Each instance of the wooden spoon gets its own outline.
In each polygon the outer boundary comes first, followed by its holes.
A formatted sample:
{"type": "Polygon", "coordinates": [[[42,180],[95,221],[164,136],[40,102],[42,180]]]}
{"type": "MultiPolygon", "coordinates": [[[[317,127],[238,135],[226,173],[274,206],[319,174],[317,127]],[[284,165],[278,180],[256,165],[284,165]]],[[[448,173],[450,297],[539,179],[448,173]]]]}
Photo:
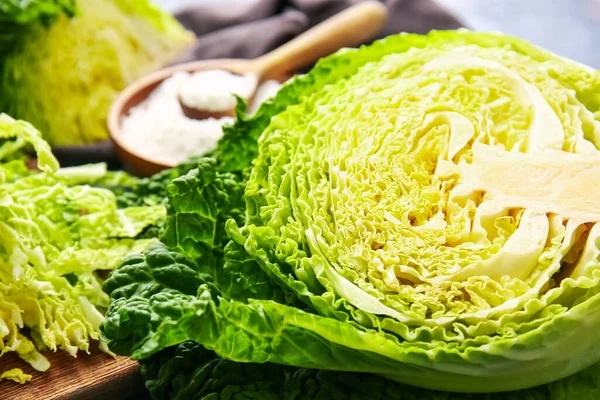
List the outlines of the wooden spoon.
{"type": "MultiPolygon", "coordinates": [[[[317,61],[320,57],[324,57],[344,47],[349,47],[361,44],[372,38],[380,32],[386,22],[387,14],[385,6],[378,2],[371,1],[357,4],[337,14],[276,49],[247,63],[244,68],[243,74],[251,74],[255,76],[255,86],[251,91],[252,95],[247,100],[250,104],[258,87],[262,82],[279,77],[287,73],[294,72],[317,61]]],[[[215,111],[195,108],[185,104],[184,98],[178,97],[184,114],[189,118],[196,119],[218,118],[235,116],[235,110],[233,109],[215,111]]],[[[239,69],[225,67],[224,69],[236,74],[240,74],[239,69]]]]}

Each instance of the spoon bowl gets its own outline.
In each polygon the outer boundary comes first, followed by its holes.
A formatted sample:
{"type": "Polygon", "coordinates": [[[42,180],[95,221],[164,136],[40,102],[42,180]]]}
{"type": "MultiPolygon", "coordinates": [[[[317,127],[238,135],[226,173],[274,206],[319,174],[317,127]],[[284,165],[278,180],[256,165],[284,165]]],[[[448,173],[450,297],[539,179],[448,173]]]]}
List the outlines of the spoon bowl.
{"type": "MultiPolygon", "coordinates": [[[[199,120],[213,118],[217,119],[225,117],[235,117],[235,106],[228,105],[229,102],[236,103],[232,93],[228,92],[229,88],[237,86],[231,84],[222,86],[218,88],[213,87],[209,89],[212,95],[209,95],[210,102],[206,102],[206,98],[204,100],[205,105],[211,104],[209,110],[202,107],[196,107],[189,105],[190,99],[186,100],[185,95],[192,97],[192,104],[196,96],[206,97],[206,92],[203,94],[203,88],[207,85],[212,86],[217,77],[212,76],[204,78],[199,87],[193,84],[193,76],[180,90],[178,94],[178,101],[184,115],[189,118],[199,120]],[[218,96],[224,96],[231,99],[223,107],[218,107],[219,101],[215,99],[215,93],[218,96]]],[[[233,74],[229,75],[232,71],[223,71],[222,74],[240,79],[239,84],[244,86],[243,92],[237,92],[249,105],[253,103],[259,84],[258,78],[254,73],[240,74],[233,74]]]]}
{"type": "Polygon", "coordinates": [[[213,118],[218,119],[226,117],[235,117],[235,109],[229,109],[222,111],[215,111],[205,110],[189,107],[182,101],[181,97],[178,97],[179,103],[184,115],[191,119],[201,120],[213,118]]]}

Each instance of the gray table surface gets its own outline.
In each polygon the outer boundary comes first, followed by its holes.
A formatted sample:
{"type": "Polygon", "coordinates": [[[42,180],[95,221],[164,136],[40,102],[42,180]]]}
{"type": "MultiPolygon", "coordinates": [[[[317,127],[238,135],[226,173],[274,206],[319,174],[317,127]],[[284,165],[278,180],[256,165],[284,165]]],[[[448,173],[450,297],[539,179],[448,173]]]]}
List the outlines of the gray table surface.
{"type": "MultiPolygon", "coordinates": [[[[473,30],[486,31],[499,31],[523,38],[557,53],[595,68],[600,68],[600,0],[435,0],[441,5],[456,15],[473,30]]],[[[172,12],[186,5],[203,2],[218,1],[222,4],[228,2],[246,2],[255,0],[156,0],[172,12]]]]}

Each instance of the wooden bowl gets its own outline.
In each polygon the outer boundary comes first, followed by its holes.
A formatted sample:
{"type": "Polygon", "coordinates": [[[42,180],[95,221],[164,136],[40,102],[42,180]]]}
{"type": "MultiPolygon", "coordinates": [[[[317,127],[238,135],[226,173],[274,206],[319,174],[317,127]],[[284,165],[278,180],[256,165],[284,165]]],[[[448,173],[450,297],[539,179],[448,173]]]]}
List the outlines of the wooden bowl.
{"type": "MultiPolygon", "coordinates": [[[[177,72],[187,72],[191,73],[203,70],[220,69],[242,74],[246,72],[250,60],[236,59],[218,59],[214,60],[198,61],[178,65],[159,70],[144,77],[127,87],[115,100],[110,109],[107,122],[109,133],[119,157],[128,171],[139,176],[150,176],[164,169],[176,166],[148,158],[139,149],[131,148],[123,138],[121,127],[123,118],[127,116],[130,110],[145,100],[159,84],[177,72]]],[[[278,78],[280,82],[288,79],[290,75],[278,78]]]]}

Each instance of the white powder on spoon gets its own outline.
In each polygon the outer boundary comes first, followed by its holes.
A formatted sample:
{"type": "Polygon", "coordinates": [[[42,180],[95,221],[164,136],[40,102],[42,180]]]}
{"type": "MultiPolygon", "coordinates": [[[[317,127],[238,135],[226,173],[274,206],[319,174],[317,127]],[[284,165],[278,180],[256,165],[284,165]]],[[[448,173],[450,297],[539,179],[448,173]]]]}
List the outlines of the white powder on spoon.
{"type": "MultiPolygon", "coordinates": [[[[187,118],[182,112],[178,97],[184,88],[196,87],[199,97],[203,93],[199,86],[189,85],[190,80],[195,76],[183,72],[179,72],[162,82],[151,94],[146,100],[131,109],[128,115],[123,119],[121,128],[123,140],[126,146],[137,153],[150,159],[169,165],[176,165],[195,155],[200,155],[215,148],[218,141],[223,135],[222,126],[233,122],[233,118],[228,118],[197,120],[187,118]]],[[[278,82],[269,81],[260,86],[252,106],[253,109],[276,93],[280,85],[278,82]]],[[[225,92],[221,99],[211,101],[220,101],[223,105],[227,100],[222,100],[230,95],[234,100],[233,106],[228,109],[235,107],[235,98],[229,93],[225,92]]]]}
{"type": "Polygon", "coordinates": [[[234,109],[237,101],[234,95],[237,95],[243,99],[248,100],[254,92],[258,83],[256,76],[252,74],[244,75],[238,75],[227,71],[219,70],[210,70],[194,73],[180,89],[179,94],[181,101],[185,106],[199,110],[216,112],[234,109]]]}

